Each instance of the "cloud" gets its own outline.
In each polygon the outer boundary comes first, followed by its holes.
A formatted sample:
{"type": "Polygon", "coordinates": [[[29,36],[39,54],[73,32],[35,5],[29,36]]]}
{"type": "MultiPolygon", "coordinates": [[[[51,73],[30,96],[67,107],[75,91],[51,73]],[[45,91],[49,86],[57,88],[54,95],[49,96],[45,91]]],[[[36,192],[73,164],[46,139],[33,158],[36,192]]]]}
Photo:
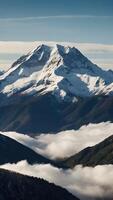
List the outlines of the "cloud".
{"type": "Polygon", "coordinates": [[[107,53],[105,52],[109,53],[113,53],[113,45],[111,44],[112,45],[104,44],[90,43],[77,43],[78,48],[83,50],[84,51],[91,53],[107,53]]]}
{"type": "Polygon", "coordinates": [[[84,126],[82,127],[78,130],[73,130],[65,131],[55,134],[42,134],[34,138],[29,137],[31,136],[21,134],[14,132],[1,132],[1,134],[8,136],[27,146],[32,149],[36,152],[51,159],[61,158],[68,157],[76,153],[89,146],[92,146],[102,141],[106,138],[112,135],[113,125],[113,123],[107,122],[106,123],[94,124],[89,124],[88,126],[84,126]]]}
{"type": "Polygon", "coordinates": [[[61,132],[57,134],[50,134],[44,135],[44,134],[37,137],[38,141],[40,145],[40,153],[53,159],[58,158],[68,157],[72,155],[89,146],[92,146],[100,142],[112,134],[113,126],[113,124],[108,122],[109,123],[91,124],[87,126],[84,126],[78,130],[77,131],[73,130],[72,130],[61,132]]]}
{"type": "Polygon", "coordinates": [[[14,41],[0,41],[0,54],[10,54],[8,53],[13,54],[17,54],[15,53],[20,54],[24,54],[28,52],[29,51],[30,51],[37,46],[38,46],[38,42],[30,42],[14,41]]]}
{"type": "Polygon", "coordinates": [[[6,69],[11,65],[12,61],[8,60],[0,60],[0,70],[1,68],[4,69],[4,65],[6,69]]]}
{"type": "Polygon", "coordinates": [[[112,68],[113,71],[113,59],[112,58],[108,59],[110,58],[102,58],[104,59],[100,58],[95,58],[97,59],[93,58],[92,59],[93,64],[94,63],[98,63],[99,66],[107,69],[112,68]]]}
{"type": "Polygon", "coordinates": [[[91,167],[83,167],[79,165],[77,166],[72,170],[73,169],[67,170],[59,169],[54,167],[49,164],[43,165],[42,163],[41,165],[37,164],[33,165],[29,165],[26,161],[22,161],[16,164],[7,164],[0,166],[0,168],[2,168],[18,172],[24,174],[36,177],[39,177],[56,184],[61,186],[65,188],[75,195],[79,197],[82,200],[93,200],[99,198],[105,199],[108,200],[111,196],[111,200],[113,196],[113,177],[112,179],[113,171],[113,165],[109,165],[97,166],[93,168],[91,167]]]}
{"type": "MultiPolygon", "coordinates": [[[[100,198],[105,200],[112,199],[113,195],[113,177],[112,179],[113,171],[113,165],[109,165],[97,166],[93,168],[91,167],[82,167],[81,165],[77,165],[75,168],[66,170],[56,168],[49,164],[43,165],[45,164],[40,164],[30,165],[25,161],[21,161],[16,164],[12,164],[8,163],[0,166],[0,168],[8,169],[14,171],[31,176],[43,178],[48,181],[64,187],[76,196],[78,196],[82,200],[94,200],[100,198]]],[[[113,127],[113,123],[108,122],[104,123],[96,124],[91,124],[87,126],[83,126],[83,127],[76,131],[74,130],[61,132],[56,134],[42,134],[33,138],[27,135],[20,134],[15,132],[0,132],[3,134],[10,137],[27,146],[31,148],[37,152],[47,156],[53,159],[58,157],[62,158],[74,154],[87,146],[91,146],[101,141],[112,134],[113,127]]]]}
{"type": "Polygon", "coordinates": [[[57,43],[61,44],[62,45],[68,45],[73,47],[73,46],[80,49],[81,50],[88,53],[100,53],[98,52],[102,53],[104,52],[113,53],[113,45],[102,44],[90,43],[72,43],[68,42],[48,41],[25,41],[27,42],[21,41],[0,41],[0,53],[9,53],[9,49],[10,49],[10,53],[15,54],[15,53],[19,53],[21,54],[26,53],[41,44],[53,45],[57,43]]]}
{"type": "Polygon", "coordinates": [[[24,17],[20,18],[22,17],[16,18],[0,18],[0,22],[20,22],[25,21],[40,20],[55,19],[82,19],[93,18],[91,19],[96,18],[100,18],[104,19],[102,18],[106,19],[113,18],[113,16],[109,16],[105,15],[107,16],[103,15],[104,16],[100,15],[101,16],[93,15],[54,15],[52,16],[38,16],[32,17],[34,16],[28,17],[24,17]]]}

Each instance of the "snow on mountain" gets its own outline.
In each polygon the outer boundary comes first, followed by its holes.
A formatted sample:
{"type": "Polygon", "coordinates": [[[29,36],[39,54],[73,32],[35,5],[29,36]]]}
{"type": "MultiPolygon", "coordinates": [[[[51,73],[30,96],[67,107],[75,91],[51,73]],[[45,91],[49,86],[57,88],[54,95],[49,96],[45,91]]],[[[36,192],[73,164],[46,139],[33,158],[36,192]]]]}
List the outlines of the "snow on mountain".
{"type": "Polygon", "coordinates": [[[55,96],[56,96],[58,100],[71,101],[77,101],[77,96],[86,97],[96,95],[113,95],[113,72],[109,70],[110,71],[105,71],[100,68],[85,57],[79,50],[74,47],[64,46],[58,44],[49,46],[42,44],[32,51],[18,59],[15,63],[13,63],[12,67],[0,77],[0,93],[9,97],[13,95],[18,93],[21,95],[36,95],[40,93],[44,94],[50,92],[55,96]]]}

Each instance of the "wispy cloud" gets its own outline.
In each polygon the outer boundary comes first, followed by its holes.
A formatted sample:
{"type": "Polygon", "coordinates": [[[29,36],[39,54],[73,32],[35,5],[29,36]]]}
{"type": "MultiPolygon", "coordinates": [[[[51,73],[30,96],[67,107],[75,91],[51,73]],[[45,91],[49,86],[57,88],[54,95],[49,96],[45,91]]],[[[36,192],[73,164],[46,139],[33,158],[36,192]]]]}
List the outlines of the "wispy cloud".
{"type": "Polygon", "coordinates": [[[113,18],[113,16],[106,16],[102,15],[104,16],[100,15],[101,16],[97,15],[99,16],[95,15],[55,15],[51,16],[35,16],[27,17],[13,18],[0,18],[1,23],[3,21],[16,21],[14,22],[18,21],[16,22],[21,21],[28,21],[37,20],[41,20],[56,19],[77,19],[82,18],[80,19],[91,18],[106,18],[110,19],[108,18],[113,18]]]}

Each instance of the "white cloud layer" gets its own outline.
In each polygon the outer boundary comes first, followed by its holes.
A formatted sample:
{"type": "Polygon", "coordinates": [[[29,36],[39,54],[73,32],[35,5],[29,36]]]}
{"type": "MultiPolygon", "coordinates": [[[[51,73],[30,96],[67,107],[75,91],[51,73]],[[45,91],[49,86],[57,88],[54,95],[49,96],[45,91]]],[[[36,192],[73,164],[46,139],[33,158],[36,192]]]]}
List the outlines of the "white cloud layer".
{"type": "Polygon", "coordinates": [[[2,168],[18,172],[24,174],[36,177],[39,177],[56,184],[61,186],[65,188],[77,196],[82,200],[93,200],[99,198],[108,200],[111,196],[111,200],[113,196],[113,165],[109,165],[97,166],[93,168],[91,167],[83,167],[79,165],[77,166],[72,170],[65,170],[56,168],[50,165],[51,164],[41,165],[36,164],[34,165],[29,165],[26,161],[22,161],[16,164],[7,164],[0,166],[0,168],[2,168]]]}
{"type": "Polygon", "coordinates": [[[30,51],[37,46],[38,42],[29,42],[13,41],[0,41],[0,53],[5,54],[5,53],[7,54],[11,53],[9,54],[14,54],[19,53],[17,54],[21,53],[20,54],[28,53],[26,52],[30,51]]]}
{"type": "Polygon", "coordinates": [[[92,146],[102,141],[106,138],[113,134],[113,123],[107,122],[106,123],[94,124],[89,124],[88,126],[84,126],[82,127],[78,130],[73,130],[65,131],[55,134],[42,134],[34,138],[29,137],[31,136],[21,134],[14,132],[1,132],[2,134],[10,137],[34,150],[36,152],[51,159],[61,158],[68,157],[72,155],[89,146],[92,146]]]}
{"type": "Polygon", "coordinates": [[[92,53],[97,53],[101,52],[99,53],[108,52],[113,53],[113,44],[111,45],[104,44],[88,43],[76,43],[64,42],[44,41],[30,41],[32,42],[28,41],[27,42],[21,41],[0,41],[0,53],[19,53],[21,54],[26,53],[41,44],[45,44],[52,45],[56,43],[60,43],[62,45],[66,45],[73,46],[80,49],[81,50],[85,52],[92,53]]]}

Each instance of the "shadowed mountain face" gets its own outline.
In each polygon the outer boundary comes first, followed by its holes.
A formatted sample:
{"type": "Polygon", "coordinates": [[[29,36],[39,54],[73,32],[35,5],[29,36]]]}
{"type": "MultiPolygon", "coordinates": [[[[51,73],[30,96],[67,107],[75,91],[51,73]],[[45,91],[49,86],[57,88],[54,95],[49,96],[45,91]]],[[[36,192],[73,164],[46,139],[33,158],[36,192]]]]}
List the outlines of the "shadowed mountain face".
{"type": "Polygon", "coordinates": [[[113,135],[112,135],[100,143],[92,147],[88,147],[71,157],[60,163],[62,164],[59,165],[66,167],[72,168],[76,165],[81,164],[84,166],[93,166],[93,167],[97,165],[113,164],[113,135]]]}
{"type": "Polygon", "coordinates": [[[22,160],[27,160],[30,164],[37,163],[51,163],[51,161],[47,159],[40,155],[39,155],[32,150],[27,147],[8,137],[4,136],[0,134],[0,165],[7,163],[16,163],[22,160]]]}
{"type": "Polygon", "coordinates": [[[0,200],[79,200],[79,199],[75,197],[64,189],[60,187],[53,184],[47,182],[47,181],[40,179],[22,175],[5,170],[1,169],[0,170],[0,200]]]}
{"type": "Polygon", "coordinates": [[[73,129],[77,129],[83,125],[85,124],[92,123],[99,123],[105,121],[113,121],[113,97],[105,96],[98,96],[86,98],[81,98],[79,97],[77,102],[73,103],[74,102],[68,103],[64,102],[60,103],[54,98],[54,96],[49,93],[49,94],[42,95],[37,97],[27,97],[20,100],[11,105],[7,106],[0,107],[0,130],[3,131],[16,131],[18,132],[30,134],[39,133],[57,132],[62,130],[73,129]]]}

